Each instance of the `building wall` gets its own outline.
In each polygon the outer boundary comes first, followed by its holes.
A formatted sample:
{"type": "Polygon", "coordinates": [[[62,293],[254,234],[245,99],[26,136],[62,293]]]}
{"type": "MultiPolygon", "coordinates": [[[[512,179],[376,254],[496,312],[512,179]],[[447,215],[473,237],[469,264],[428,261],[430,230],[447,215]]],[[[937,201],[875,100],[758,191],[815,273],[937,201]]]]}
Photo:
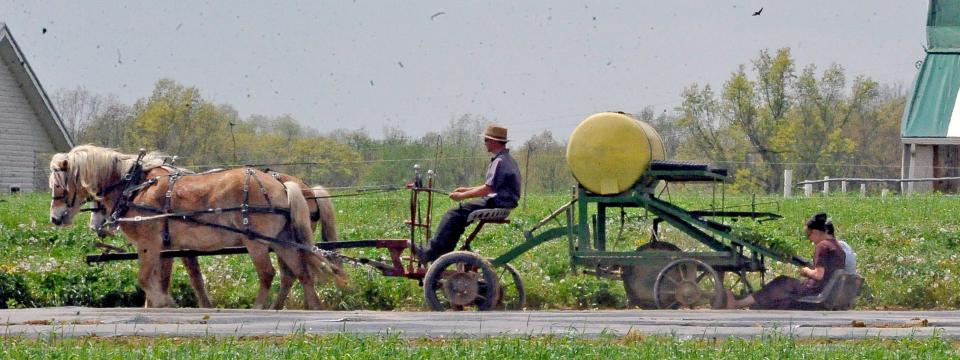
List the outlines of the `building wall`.
{"type": "MultiPolygon", "coordinates": [[[[919,178],[931,178],[960,177],[960,145],[948,144],[903,144],[902,178],[906,179],[919,178]]],[[[943,193],[960,193],[960,180],[943,180],[945,181],[903,183],[901,191],[907,193],[919,192],[918,193],[935,191],[943,193]]]]}
{"type": "MultiPolygon", "coordinates": [[[[960,177],[960,146],[956,145],[935,145],[933,148],[933,177],[960,177]]],[[[944,193],[956,193],[960,186],[960,181],[954,180],[932,182],[932,190],[944,193]]]]}
{"type": "Polygon", "coordinates": [[[0,60],[0,193],[10,192],[12,187],[18,187],[23,191],[45,191],[45,177],[48,158],[56,152],[53,144],[38,115],[29,104],[22,85],[18,82],[9,68],[10,64],[0,60]]]}

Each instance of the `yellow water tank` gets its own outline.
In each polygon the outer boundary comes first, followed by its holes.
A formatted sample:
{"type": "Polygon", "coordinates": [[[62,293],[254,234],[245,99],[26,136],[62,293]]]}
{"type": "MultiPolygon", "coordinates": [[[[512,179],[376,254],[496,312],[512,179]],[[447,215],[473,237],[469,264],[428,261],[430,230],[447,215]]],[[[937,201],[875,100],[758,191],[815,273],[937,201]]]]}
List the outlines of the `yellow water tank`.
{"type": "Polygon", "coordinates": [[[603,112],[588,117],[576,127],[570,137],[567,148],[567,161],[573,175],[582,186],[593,193],[608,195],[620,193],[632,187],[649,167],[651,160],[665,160],[665,152],[661,138],[653,127],[629,114],[616,112],[603,112]]]}

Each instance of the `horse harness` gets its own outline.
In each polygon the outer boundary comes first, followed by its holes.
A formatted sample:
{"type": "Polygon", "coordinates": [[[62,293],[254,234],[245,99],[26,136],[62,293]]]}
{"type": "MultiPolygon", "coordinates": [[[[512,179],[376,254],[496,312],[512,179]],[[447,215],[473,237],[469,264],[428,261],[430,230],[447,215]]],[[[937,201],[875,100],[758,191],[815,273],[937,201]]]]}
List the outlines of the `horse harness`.
{"type": "MultiPolygon", "coordinates": [[[[292,221],[289,209],[274,207],[266,189],[260,179],[255,176],[257,169],[245,168],[243,186],[243,200],[239,206],[175,212],[173,205],[174,188],[178,180],[185,176],[195,176],[207,174],[185,174],[180,171],[165,175],[161,175],[142,181],[145,174],[142,162],[143,153],[123,177],[120,181],[107,187],[97,194],[101,197],[114,189],[123,187],[123,191],[107,221],[102,226],[119,222],[138,222],[163,219],[164,223],[161,235],[164,248],[169,248],[171,244],[169,225],[171,217],[181,221],[215,228],[245,235],[249,238],[270,244],[295,247],[302,250],[328,255],[329,251],[294,242],[281,240],[258,232],[250,227],[250,213],[284,215],[288,227],[292,221]],[[133,199],[140,191],[159,183],[159,179],[164,176],[169,177],[167,190],[164,195],[163,208],[159,208],[135,203],[133,199]],[[238,228],[196,218],[205,214],[219,214],[240,211],[243,227],[238,228]],[[256,182],[267,202],[267,206],[253,206],[249,204],[251,177],[256,182]],[[148,216],[123,217],[131,209],[157,214],[148,216]]],[[[92,211],[102,210],[102,205],[98,204],[92,211]]],[[[279,181],[278,174],[272,176],[279,181]]]]}

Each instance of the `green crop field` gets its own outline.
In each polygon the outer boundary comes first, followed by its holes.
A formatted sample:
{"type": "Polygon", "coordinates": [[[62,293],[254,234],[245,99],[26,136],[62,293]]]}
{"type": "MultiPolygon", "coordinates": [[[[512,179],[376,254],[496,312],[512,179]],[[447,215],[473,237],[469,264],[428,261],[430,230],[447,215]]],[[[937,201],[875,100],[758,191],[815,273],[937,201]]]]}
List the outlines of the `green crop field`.
{"type": "MultiPolygon", "coordinates": [[[[753,227],[777,246],[810,258],[812,246],[801,236],[801,226],[806,218],[818,211],[826,211],[837,225],[839,237],[848,241],[858,253],[859,269],[868,282],[855,306],[859,309],[960,309],[960,263],[957,255],[960,239],[960,198],[940,195],[880,198],[836,195],[828,197],[784,199],[726,196],[726,205],[760,203],[759,209],[777,211],[785,218],[753,227]]],[[[86,265],[84,255],[100,252],[92,245],[97,239],[86,227],[87,215],[80,215],[73,228],[55,229],[48,222],[49,194],[28,194],[0,196],[0,308],[74,305],[102,307],[143,306],[143,296],[136,285],[136,261],[86,265]]],[[[526,284],[529,309],[580,309],[628,307],[621,282],[570,271],[565,239],[558,239],[539,246],[513,262],[526,284]]],[[[415,281],[384,277],[372,269],[348,266],[352,284],[342,290],[326,284],[320,287],[321,296],[330,309],[426,310],[420,286],[415,281]]],[[[408,217],[408,193],[400,192],[334,199],[341,239],[405,238],[409,233],[402,221],[408,217]]],[[[213,305],[228,308],[249,308],[257,287],[254,269],[245,255],[200,258],[213,305]]],[[[522,232],[568,200],[567,194],[531,195],[511,216],[512,224],[487,226],[473,245],[484,256],[496,256],[523,240],[522,232]]],[[[622,221],[618,210],[611,211],[608,226],[609,246],[623,251],[648,241],[650,220],[642,210],[628,209],[622,221]]],[[[177,264],[171,293],[181,306],[194,306],[195,300],[183,270],[177,264]]],[[[689,209],[710,208],[712,195],[675,191],[671,200],[689,209]]],[[[662,235],[685,250],[704,249],[702,245],[680,236],[678,231],[667,229],[662,235]]],[[[796,276],[798,268],[770,261],[766,281],[781,273],[796,276]]],[[[375,258],[387,255],[383,249],[349,250],[348,255],[375,258]]],[[[435,220],[453,203],[442,198],[434,212],[435,220]]],[[[111,244],[132,249],[120,236],[103,240],[111,244]]],[[[301,308],[301,297],[296,293],[287,306],[301,308]]],[[[757,285],[761,279],[754,275],[751,279],[757,285]]]]}
{"type": "Polygon", "coordinates": [[[603,336],[597,339],[583,339],[572,337],[531,337],[519,336],[482,339],[471,338],[407,339],[396,336],[359,336],[345,335],[318,336],[298,334],[285,337],[259,338],[142,338],[138,337],[62,339],[58,338],[32,339],[6,338],[0,352],[0,357],[12,359],[55,358],[59,359],[92,358],[121,359],[266,359],[271,358],[294,359],[338,358],[351,359],[501,359],[506,358],[545,359],[591,358],[670,359],[809,359],[927,359],[956,358],[956,345],[937,337],[921,339],[838,341],[822,340],[800,340],[775,335],[751,340],[735,339],[727,340],[705,339],[683,340],[672,337],[646,337],[630,333],[623,337],[603,336]]]}

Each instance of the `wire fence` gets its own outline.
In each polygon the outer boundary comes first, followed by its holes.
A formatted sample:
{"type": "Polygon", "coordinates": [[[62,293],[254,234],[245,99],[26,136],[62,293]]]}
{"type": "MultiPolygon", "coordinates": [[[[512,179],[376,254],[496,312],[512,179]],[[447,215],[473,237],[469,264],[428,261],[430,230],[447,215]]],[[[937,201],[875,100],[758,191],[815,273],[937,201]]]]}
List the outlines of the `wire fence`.
{"type": "MultiPolygon", "coordinates": [[[[439,188],[451,188],[475,183],[483,179],[483,173],[490,158],[487,154],[480,156],[419,156],[390,159],[376,159],[341,161],[330,159],[314,159],[306,161],[269,162],[251,161],[244,165],[220,164],[174,164],[179,167],[198,172],[216,168],[230,168],[248,166],[284,172],[300,177],[309,184],[321,184],[333,191],[351,191],[359,189],[389,186],[404,186],[413,176],[413,166],[419,163],[425,174],[428,169],[434,170],[435,185],[439,188]]],[[[768,163],[760,161],[712,161],[692,160],[711,164],[728,169],[730,174],[737,178],[738,170],[776,167],[790,169],[807,167],[805,172],[797,171],[798,178],[819,178],[818,168],[830,168],[830,180],[805,180],[794,185],[800,188],[807,184],[820,185],[825,182],[869,183],[873,184],[945,181],[956,181],[960,178],[899,179],[888,176],[900,174],[900,164],[882,164],[797,162],[768,163]]],[[[566,155],[553,152],[534,152],[527,154],[521,152],[513,154],[520,164],[522,173],[525,180],[524,189],[547,193],[562,192],[577,183],[566,166],[566,155]]],[[[3,169],[3,176],[32,178],[33,191],[45,191],[50,171],[46,163],[38,161],[34,169],[19,168],[3,169]]],[[[960,167],[937,167],[945,171],[960,167]]],[[[177,162],[186,160],[181,158],[177,162]]]]}

